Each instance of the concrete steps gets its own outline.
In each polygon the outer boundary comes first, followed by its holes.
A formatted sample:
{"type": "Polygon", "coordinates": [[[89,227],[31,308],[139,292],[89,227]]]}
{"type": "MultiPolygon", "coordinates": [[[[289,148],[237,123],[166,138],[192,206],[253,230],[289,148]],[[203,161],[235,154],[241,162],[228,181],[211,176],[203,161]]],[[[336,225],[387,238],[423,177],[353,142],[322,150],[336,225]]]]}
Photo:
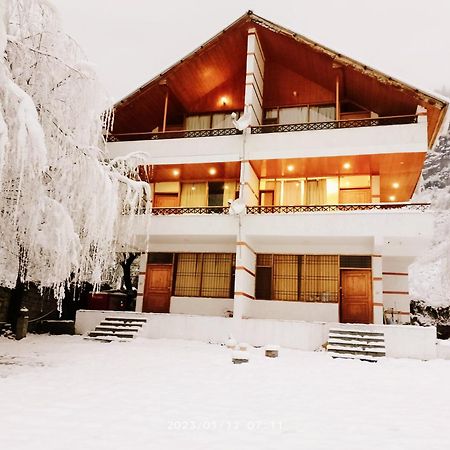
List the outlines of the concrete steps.
{"type": "Polygon", "coordinates": [[[124,317],[107,317],[99,323],[93,331],[91,331],[85,339],[106,342],[110,342],[115,341],[124,342],[132,340],[141,330],[148,320],[144,318],[124,317]]]}
{"type": "Polygon", "coordinates": [[[333,358],[356,359],[373,362],[385,356],[385,352],[384,333],[377,331],[371,331],[367,329],[359,329],[340,327],[341,328],[330,329],[327,347],[327,351],[333,358]]]}

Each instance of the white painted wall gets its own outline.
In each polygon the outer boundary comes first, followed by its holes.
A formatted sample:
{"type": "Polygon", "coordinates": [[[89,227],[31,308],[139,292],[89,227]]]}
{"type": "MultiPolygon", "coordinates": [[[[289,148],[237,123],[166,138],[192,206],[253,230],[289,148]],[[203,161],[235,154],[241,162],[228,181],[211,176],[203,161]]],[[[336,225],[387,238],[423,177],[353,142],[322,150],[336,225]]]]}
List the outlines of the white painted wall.
{"type": "MultiPolygon", "coordinates": [[[[396,125],[328,130],[257,134],[246,135],[246,155],[249,160],[289,158],[322,157],[349,155],[427,152],[427,122],[421,122],[414,124],[396,125]]],[[[111,142],[107,143],[106,147],[112,158],[137,152],[148,155],[148,164],[171,164],[234,161],[239,161],[239,155],[242,148],[243,135],[200,138],[189,138],[137,141],[111,142]]]]}
{"type": "Polygon", "coordinates": [[[256,300],[246,299],[243,314],[245,318],[282,320],[298,320],[312,322],[316,321],[325,322],[339,322],[339,307],[338,303],[324,303],[302,302],[286,301],[264,300],[256,300]]]}
{"type": "Polygon", "coordinates": [[[246,143],[247,158],[250,160],[289,158],[322,157],[349,155],[359,155],[397,153],[426,152],[428,147],[427,140],[427,123],[417,123],[416,124],[396,125],[328,130],[306,131],[277,133],[257,134],[248,136],[246,143]]]}
{"type": "MultiPolygon", "coordinates": [[[[245,341],[252,345],[259,346],[274,344],[284,347],[312,351],[321,347],[327,340],[329,329],[343,326],[338,324],[284,320],[245,319],[238,321],[238,328],[235,319],[177,314],[154,314],[79,310],[76,315],[75,330],[76,334],[85,334],[93,329],[104,317],[121,317],[134,315],[147,318],[148,322],[140,335],[142,337],[158,339],[162,338],[194,340],[215,343],[225,343],[234,332],[234,337],[241,342],[245,341]]],[[[435,327],[422,327],[403,325],[348,325],[344,326],[359,329],[366,328],[375,331],[379,330],[384,332],[385,336],[386,353],[388,357],[399,358],[409,358],[426,360],[437,358],[436,333],[435,327]]]]}
{"type": "Polygon", "coordinates": [[[233,299],[188,297],[180,297],[172,296],[170,303],[170,313],[177,314],[200,315],[210,316],[229,317],[228,312],[233,312],[233,299]]]}

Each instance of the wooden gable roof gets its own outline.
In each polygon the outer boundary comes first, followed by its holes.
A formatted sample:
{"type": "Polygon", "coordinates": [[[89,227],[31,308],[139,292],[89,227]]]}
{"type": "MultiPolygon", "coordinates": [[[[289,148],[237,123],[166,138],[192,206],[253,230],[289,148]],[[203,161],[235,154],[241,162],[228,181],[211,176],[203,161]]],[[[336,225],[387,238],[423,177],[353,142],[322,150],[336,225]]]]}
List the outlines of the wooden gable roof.
{"type": "Polygon", "coordinates": [[[250,11],[171,67],[157,76],[117,103],[114,108],[115,112],[114,133],[147,132],[162,124],[167,89],[169,94],[167,117],[169,123],[182,123],[184,115],[225,110],[223,106],[216,101],[222,91],[228,94],[227,111],[243,109],[244,98],[247,32],[249,28],[256,28],[266,57],[264,107],[285,106],[296,101],[288,97],[292,92],[290,84],[298,82],[295,78],[314,85],[324,100],[334,95],[336,76],[340,77],[341,97],[361,106],[382,116],[415,114],[418,104],[426,109],[428,118],[428,134],[430,148],[434,142],[449,105],[444,99],[413,87],[319,44],[307,38],[260,17],[250,11]]]}

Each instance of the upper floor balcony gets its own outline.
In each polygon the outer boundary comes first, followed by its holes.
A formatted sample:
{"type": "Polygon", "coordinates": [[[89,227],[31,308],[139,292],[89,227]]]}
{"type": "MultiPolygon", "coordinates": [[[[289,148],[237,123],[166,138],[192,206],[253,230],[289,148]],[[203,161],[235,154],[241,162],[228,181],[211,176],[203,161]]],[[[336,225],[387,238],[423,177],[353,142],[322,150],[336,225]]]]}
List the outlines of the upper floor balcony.
{"type": "Polygon", "coordinates": [[[152,164],[172,164],[239,161],[245,153],[245,159],[305,158],[310,157],[327,157],[343,155],[361,155],[399,153],[426,152],[427,146],[427,125],[425,116],[411,115],[400,116],[356,118],[343,120],[325,120],[317,122],[304,122],[267,124],[259,126],[250,126],[244,133],[233,127],[220,128],[184,129],[138,133],[119,133],[110,135],[110,141],[107,145],[111,157],[124,156],[131,153],[138,152],[148,155],[148,162],[152,164]]]}

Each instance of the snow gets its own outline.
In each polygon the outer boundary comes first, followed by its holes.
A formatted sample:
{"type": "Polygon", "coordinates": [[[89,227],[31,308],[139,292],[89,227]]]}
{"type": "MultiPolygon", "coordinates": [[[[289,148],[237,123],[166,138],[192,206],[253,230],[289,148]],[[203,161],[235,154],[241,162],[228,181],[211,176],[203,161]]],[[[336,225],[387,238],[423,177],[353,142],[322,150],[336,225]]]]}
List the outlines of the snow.
{"type": "Polygon", "coordinates": [[[0,432],[2,448],[43,450],[114,449],[228,449],[346,449],[448,449],[448,419],[450,411],[450,391],[446,383],[450,376],[450,361],[437,360],[426,362],[385,358],[377,363],[332,359],[324,352],[305,352],[283,348],[278,358],[264,358],[264,349],[250,347],[251,358],[248,364],[231,364],[231,350],[223,346],[188,341],[137,339],[133,342],[104,344],[68,336],[30,336],[20,342],[0,338],[0,432]]]}

